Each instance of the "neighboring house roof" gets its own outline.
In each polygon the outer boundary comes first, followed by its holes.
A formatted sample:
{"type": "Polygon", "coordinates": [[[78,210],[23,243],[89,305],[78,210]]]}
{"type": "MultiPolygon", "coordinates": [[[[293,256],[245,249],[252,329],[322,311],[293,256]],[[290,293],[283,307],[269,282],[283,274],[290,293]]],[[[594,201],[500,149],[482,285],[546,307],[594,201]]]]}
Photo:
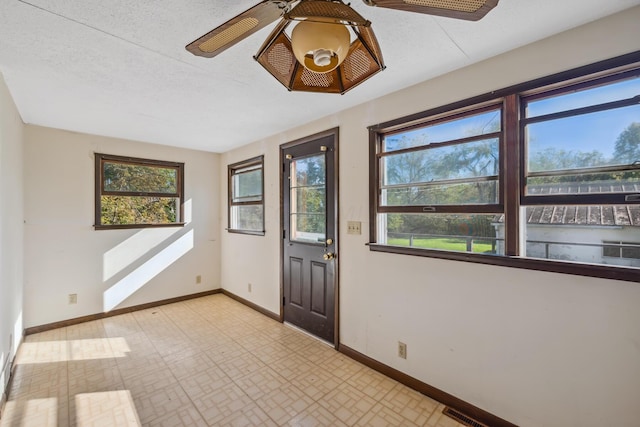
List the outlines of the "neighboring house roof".
{"type": "Polygon", "coordinates": [[[570,183],[535,185],[528,186],[528,194],[534,195],[575,194],[598,193],[617,193],[621,192],[630,193],[640,193],[640,182],[630,183],[622,183],[619,181],[601,181],[589,183],[570,183]]]}
{"type": "Polygon", "coordinates": [[[603,226],[640,226],[640,205],[626,205],[624,206],[530,206],[526,208],[527,224],[578,225],[603,226]]]}
{"type": "MultiPolygon", "coordinates": [[[[606,205],[604,206],[527,206],[526,211],[527,224],[552,225],[578,225],[601,226],[640,226],[640,205],[606,205]]],[[[605,181],[586,184],[553,184],[530,186],[529,193],[533,195],[551,194],[586,193],[636,192],[640,194],[640,183],[622,183],[614,181],[605,181]]],[[[504,215],[496,216],[496,222],[504,223],[504,215]]]]}

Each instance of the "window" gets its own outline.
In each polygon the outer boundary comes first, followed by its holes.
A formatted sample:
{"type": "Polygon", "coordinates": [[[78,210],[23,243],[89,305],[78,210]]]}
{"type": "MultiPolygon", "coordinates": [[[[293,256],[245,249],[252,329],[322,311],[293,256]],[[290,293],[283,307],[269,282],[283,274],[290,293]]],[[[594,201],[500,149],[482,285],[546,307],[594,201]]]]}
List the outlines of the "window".
{"type": "Polygon", "coordinates": [[[640,242],[633,242],[611,241],[603,241],[603,256],[606,257],[619,258],[636,259],[640,259],[640,242]]]}
{"type": "Polygon", "coordinates": [[[386,134],[380,140],[380,152],[378,158],[380,174],[378,206],[380,233],[378,237],[384,244],[477,253],[495,253],[499,249],[492,221],[495,216],[503,212],[499,161],[502,141],[501,124],[502,106],[498,104],[439,118],[417,127],[386,134]]]}
{"type": "Polygon", "coordinates": [[[370,127],[371,250],[460,260],[635,281],[639,281],[640,255],[640,225],[640,51],[628,55],[406,117],[370,127]]]}
{"type": "Polygon", "coordinates": [[[264,160],[262,155],[245,161],[233,164],[228,166],[228,231],[232,232],[249,234],[264,235],[264,204],[263,193],[264,189],[263,176],[263,170],[264,160]]]}
{"type": "Polygon", "coordinates": [[[117,156],[95,153],[95,229],[118,228],[129,228],[182,225],[182,212],[184,173],[184,163],[178,163],[117,156]]]}

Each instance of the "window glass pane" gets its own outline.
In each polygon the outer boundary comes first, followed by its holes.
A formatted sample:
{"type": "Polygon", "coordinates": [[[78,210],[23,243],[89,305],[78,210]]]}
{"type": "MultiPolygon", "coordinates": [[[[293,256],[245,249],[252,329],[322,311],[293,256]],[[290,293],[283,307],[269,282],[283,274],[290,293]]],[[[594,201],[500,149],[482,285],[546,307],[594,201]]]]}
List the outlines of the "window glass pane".
{"type": "Polygon", "coordinates": [[[291,204],[290,208],[291,214],[290,222],[291,226],[291,240],[314,243],[326,241],[326,187],[325,183],[326,175],[325,155],[321,155],[292,160],[291,164],[290,199],[291,204]]]}
{"type": "Polygon", "coordinates": [[[470,252],[482,254],[504,254],[504,231],[498,216],[490,214],[379,214],[379,230],[378,243],[396,246],[402,246],[460,252],[470,252]]]}
{"type": "Polygon", "coordinates": [[[498,203],[499,139],[484,140],[386,156],[381,158],[382,182],[382,191],[381,204],[390,206],[452,204],[487,204],[498,203]]]}
{"type": "Polygon", "coordinates": [[[230,224],[232,229],[248,231],[264,232],[263,211],[263,207],[262,203],[257,205],[232,205],[230,211],[231,219],[230,224]]]}
{"type": "Polygon", "coordinates": [[[500,131],[501,127],[501,117],[500,110],[499,109],[466,116],[460,119],[425,126],[418,129],[386,136],[383,145],[383,151],[388,152],[402,149],[427,145],[433,143],[449,141],[464,138],[488,134],[500,131]]]}
{"type": "Polygon", "coordinates": [[[527,103],[526,113],[528,117],[533,117],[595,105],[631,98],[640,94],[640,78],[636,78],[620,81],[609,85],[594,87],[579,91],[571,92],[557,96],[537,100],[527,103]]]}
{"type": "Polygon", "coordinates": [[[527,182],[526,195],[558,195],[581,194],[627,193],[640,193],[640,169],[632,171],[600,173],[567,174],[563,175],[532,177],[527,178],[527,182]]]}
{"type": "Polygon", "coordinates": [[[487,204],[493,204],[498,203],[498,184],[497,179],[490,181],[483,181],[468,183],[459,183],[434,185],[430,184],[382,189],[380,200],[381,206],[442,205],[487,204]]]}
{"type": "Polygon", "coordinates": [[[116,196],[103,196],[101,198],[101,225],[119,225],[142,224],[165,224],[178,222],[179,202],[179,198],[165,197],[116,196]]]}
{"type": "Polygon", "coordinates": [[[528,206],[525,211],[526,235],[526,257],[590,263],[640,267],[639,244],[640,246],[640,205],[600,206],[528,206]]]}
{"type": "Polygon", "coordinates": [[[528,155],[528,171],[534,172],[618,165],[629,165],[640,161],[640,105],[628,107],[526,125],[526,140],[528,155]]]}
{"type": "Polygon", "coordinates": [[[640,192],[640,105],[618,109],[532,124],[526,126],[526,138],[528,157],[527,162],[529,175],[526,179],[527,195],[544,194],[567,194],[629,192],[640,192]],[[591,168],[619,167],[624,165],[628,170],[606,172],[589,170],[591,168]]]}
{"type": "Polygon", "coordinates": [[[237,202],[262,201],[262,168],[236,173],[232,177],[232,190],[233,194],[232,198],[232,202],[237,202]]]}
{"type": "Polygon", "coordinates": [[[105,162],[103,176],[105,191],[129,192],[143,192],[175,194],[178,192],[178,174],[177,169],[135,164],[115,163],[105,162]]]}

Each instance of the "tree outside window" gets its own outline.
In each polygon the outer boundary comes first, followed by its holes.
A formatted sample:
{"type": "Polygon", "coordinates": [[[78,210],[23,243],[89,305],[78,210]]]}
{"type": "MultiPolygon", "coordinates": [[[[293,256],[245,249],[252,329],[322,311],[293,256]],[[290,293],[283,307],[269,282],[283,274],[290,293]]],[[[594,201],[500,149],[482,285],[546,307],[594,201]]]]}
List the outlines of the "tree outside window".
{"type": "Polygon", "coordinates": [[[95,229],[114,228],[126,228],[177,225],[181,225],[184,172],[184,163],[179,163],[126,157],[95,153],[96,166],[95,187],[96,187],[95,229]]]}

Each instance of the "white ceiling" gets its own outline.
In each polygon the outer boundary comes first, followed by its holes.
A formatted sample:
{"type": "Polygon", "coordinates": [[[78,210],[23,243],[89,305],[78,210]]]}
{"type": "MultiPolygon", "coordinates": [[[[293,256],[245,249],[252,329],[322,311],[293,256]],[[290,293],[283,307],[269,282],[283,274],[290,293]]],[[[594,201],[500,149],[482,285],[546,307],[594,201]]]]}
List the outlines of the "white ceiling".
{"type": "Polygon", "coordinates": [[[254,0],[1,0],[0,5],[0,69],[25,123],[94,134],[220,152],[252,142],[428,79],[639,4],[640,0],[501,0],[496,8],[478,23],[365,6],[360,0],[353,0],[352,7],[373,23],[373,28],[381,45],[387,69],[344,95],[314,94],[289,92],[252,58],[272,28],[266,28],[212,59],[196,57],[186,51],[184,45],[259,2],[254,0]]]}

